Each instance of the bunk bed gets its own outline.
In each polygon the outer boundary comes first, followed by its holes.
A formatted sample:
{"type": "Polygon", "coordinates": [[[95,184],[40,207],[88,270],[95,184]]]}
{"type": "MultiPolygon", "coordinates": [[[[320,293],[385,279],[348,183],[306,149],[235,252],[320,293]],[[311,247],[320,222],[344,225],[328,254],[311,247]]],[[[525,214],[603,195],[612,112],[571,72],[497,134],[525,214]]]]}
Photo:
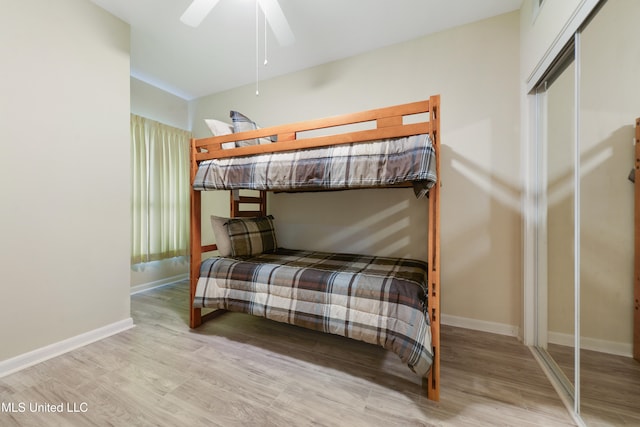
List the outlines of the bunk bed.
{"type": "Polygon", "coordinates": [[[440,97],[436,94],[427,100],[326,118],[240,132],[191,140],[191,226],[190,327],[197,328],[203,322],[228,310],[242,312],[379,345],[395,353],[420,377],[429,399],[439,400],[440,342],[440,184],[438,180],[440,137],[440,97]],[[273,217],[267,214],[266,191],[324,191],[412,186],[416,197],[427,199],[428,216],[427,261],[351,254],[318,252],[278,247],[273,217]],[[230,190],[230,218],[212,218],[217,244],[203,245],[201,237],[202,218],[201,192],[207,190],[230,190]],[[215,250],[221,254],[203,259],[203,254],[215,250]],[[249,196],[239,192],[246,189],[254,192],[249,196]]]}

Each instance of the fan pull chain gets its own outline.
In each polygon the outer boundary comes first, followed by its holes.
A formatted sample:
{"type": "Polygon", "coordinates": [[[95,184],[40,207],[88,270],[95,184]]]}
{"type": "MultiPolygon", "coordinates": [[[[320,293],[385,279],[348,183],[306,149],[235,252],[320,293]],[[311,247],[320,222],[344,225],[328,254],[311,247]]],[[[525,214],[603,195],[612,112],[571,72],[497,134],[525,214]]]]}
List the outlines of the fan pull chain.
{"type": "Polygon", "coordinates": [[[259,20],[259,7],[258,0],[256,0],[255,5],[255,22],[256,32],[255,30],[256,38],[256,96],[259,96],[259,24],[258,26],[259,20]]]}
{"type": "Polygon", "coordinates": [[[268,62],[267,55],[267,18],[265,13],[264,18],[264,62],[264,66],[267,66],[268,62]]]}

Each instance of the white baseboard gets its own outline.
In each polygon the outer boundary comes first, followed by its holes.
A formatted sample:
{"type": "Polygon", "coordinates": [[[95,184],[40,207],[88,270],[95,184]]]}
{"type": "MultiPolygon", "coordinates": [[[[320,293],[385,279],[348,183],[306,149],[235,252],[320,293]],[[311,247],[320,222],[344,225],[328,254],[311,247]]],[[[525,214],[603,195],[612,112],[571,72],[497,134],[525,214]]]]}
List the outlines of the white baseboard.
{"type": "Polygon", "coordinates": [[[6,360],[0,361],[0,378],[52,358],[124,331],[134,327],[133,318],[128,318],[102,327],[38,349],[29,352],[6,360]]]}
{"type": "Polygon", "coordinates": [[[457,316],[442,314],[441,317],[441,324],[458,327],[492,333],[519,338],[519,327],[512,325],[461,317],[457,316]]]}
{"type": "Polygon", "coordinates": [[[180,281],[186,280],[190,277],[188,273],[178,275],[174,276],[151,282],[146,283],[134,286],[131,287],[130,294],[132,295],[152,289],[168,285],[173,284],[180,281]]]}
{"type": "MultiPolygon", "coordinates": [[[[632,358],[633,356],[633,347],[631,343],[625,343],[609,341],[586,337],[581,337],[580,341],[581,349],[590,350],[615,355],[632,358]]],[[[574,336],[570,334],[548,331],[548,342],[554,344],[572,347],[574,346],[574,336]]]]}

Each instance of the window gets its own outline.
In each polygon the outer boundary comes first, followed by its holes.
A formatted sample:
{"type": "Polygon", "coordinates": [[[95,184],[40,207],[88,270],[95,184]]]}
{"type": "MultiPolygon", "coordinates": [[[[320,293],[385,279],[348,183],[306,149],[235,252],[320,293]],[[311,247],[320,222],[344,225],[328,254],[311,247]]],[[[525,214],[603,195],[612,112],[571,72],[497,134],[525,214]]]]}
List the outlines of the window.
{"type": "Polygon", "coordinates": [[[131,115],[132,208],[132,235],[131,260],[132,264],[153,261],[172,257],[188,255],[189,243],[189,146],[190,132],[179,129],[135,115],[131,115]]]}

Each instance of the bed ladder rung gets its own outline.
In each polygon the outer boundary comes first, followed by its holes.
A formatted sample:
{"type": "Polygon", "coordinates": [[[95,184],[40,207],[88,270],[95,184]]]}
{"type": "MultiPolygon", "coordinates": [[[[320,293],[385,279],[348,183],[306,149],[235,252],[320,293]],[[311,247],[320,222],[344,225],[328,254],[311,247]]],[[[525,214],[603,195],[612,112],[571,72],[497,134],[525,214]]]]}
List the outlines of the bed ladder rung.
{"type": "Polygon", "coordinates": [[[266,216],[266,207],[267,199],[266,191],[259,190],[259,196],[241,196],[233,191],[231,192],[230,199],[230,217],[251,217],[266,216]],[[242,209],[241,204],[245,204],[253,205],[248,209],[242,209]]]}
{"type": "Polygon", "coordinates": [[[236,217],[257,217],[262,216],[262,212],[258,210],[259,211],[242,211],[238,212],[233,216],[236,217]]]}

